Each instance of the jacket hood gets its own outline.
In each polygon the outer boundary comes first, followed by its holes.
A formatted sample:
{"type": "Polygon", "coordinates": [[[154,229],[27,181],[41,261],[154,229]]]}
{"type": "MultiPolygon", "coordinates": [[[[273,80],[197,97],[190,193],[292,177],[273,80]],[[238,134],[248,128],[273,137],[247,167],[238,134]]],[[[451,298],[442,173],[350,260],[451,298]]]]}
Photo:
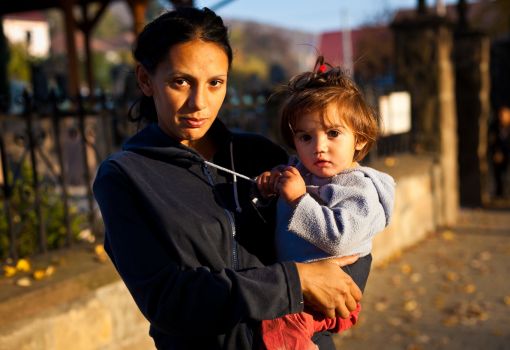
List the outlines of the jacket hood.
{"type": "Polygon", "coordinates": [[[359,167],[347,169],[342,172],[343,173],[354,172],[358,171],[363,173],[367,177],[369,177],[373,183],[376,189],[379,196],[379,200],[384,210],[386,221],[386,227],[390,224],[392,216],[394,206],[395,196],[395,186],[396,184],[393,178],[389,175],[376,170],[372,168],[363,166],[359,166],[359,167]]]}
{"type": "MultiPolygon", "coordinates": [[[[142,155],[149,158],[163,160],[170,163],[184,167],[188,167],[194,164],[201,164],[206,160],[198,152],[178,142],[162,131],[156,123],[151,123],[126,141],[122,146],[122,150],[142,155]]],[[[232,138],[232,134],[220,120],[216,119],[208,132],[213,135],[213,140],[218,150],[226,144],[228,144],[232,138]]]]}

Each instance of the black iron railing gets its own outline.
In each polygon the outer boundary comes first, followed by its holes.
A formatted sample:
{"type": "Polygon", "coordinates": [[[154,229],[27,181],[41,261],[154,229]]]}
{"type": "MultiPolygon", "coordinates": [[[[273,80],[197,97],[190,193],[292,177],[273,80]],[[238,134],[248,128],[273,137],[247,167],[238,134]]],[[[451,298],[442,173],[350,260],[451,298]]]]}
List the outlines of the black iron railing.
{"type": "MultiPolygon", "coordinates": [[[[3,190],[0,211],[0,226],[4,232],[0,232],[0,242],[5,242],[1,236],[8,237],[9,245],[8,253],[0,247],[0,259],[10,257],[15,260],[22,255],[47,252],[49,248],[68,247],[75,243],[78,232],[88,232],[86,239],[92,240],[101,233],[99,217],[91,186],[97,166],[114,151],[115,146],[112,141],[112,121],[120,121],[127,123],[125,109],[106,108],[107,97],[103,95],[99,97],[100,104],[98,108],[88,109],[82,97],[78,96],[73,103],[74,107],[70,110],[63,110],[60,106],[62,101],[52,92],[45,104],[35,103],[33,99],[26,91],[22,97],[24,111],[23,115],[0,115],[0,152],[3,180],[3,190]],[[69,143],[73,146],[75,151],[80,148],[75,156],[70,155],[69,143]],[[28,234],[22,234],[28,227],[33,231],[28,234]],[[82,216],[76,227],[76,216],[82,216]],[[35,239],[37,247],[29,247],[35,239]],[[49,227],[54,234],[48,236],[49,227]],[[74,175],[72,179],[68,176],[70,172],[74,175]],[[75,168],[81,168],[81,172],[75,168]]],[[[123,124],[116,132],[115,138],[125,139],[133,133],[133,128],[123,124]]]]}

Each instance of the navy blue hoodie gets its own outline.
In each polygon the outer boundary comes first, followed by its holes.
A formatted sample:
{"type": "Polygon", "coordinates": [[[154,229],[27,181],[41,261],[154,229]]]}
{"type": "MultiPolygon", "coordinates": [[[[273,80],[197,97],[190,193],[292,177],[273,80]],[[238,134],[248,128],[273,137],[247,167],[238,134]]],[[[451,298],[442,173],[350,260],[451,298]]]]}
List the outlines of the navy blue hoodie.
{"type": "MultiPolygon", "coordinates": [[[[112,156],[100,166],[93,189],[105,223],[105,248],[139,308],[151,324],[150,333],[159,349],[248,349],[256,332],[257,322],[303,311],[302,294],[298,272],[294,262],[275,263],[274,244],[274,208],[267,208],[267,212],[259,212],[249,198],[250,181],[239,179],[237,185],[241,212],[236,211],[232,174],[203,165],[204,158],[193,150],[177,142],[162,132],[156,124],[150,124],[126,142],[121,153],[112,156]]],[[[211,161],[226,168],[231,168],[230,144],[232,143],[236,171],[251,177],[257,176],[278,164],[285,164],[289,156],[282,148],[261,135],[242,133],[230,133],[220,121],[216,120],[209,131],[218,149],[211,161]]]]}

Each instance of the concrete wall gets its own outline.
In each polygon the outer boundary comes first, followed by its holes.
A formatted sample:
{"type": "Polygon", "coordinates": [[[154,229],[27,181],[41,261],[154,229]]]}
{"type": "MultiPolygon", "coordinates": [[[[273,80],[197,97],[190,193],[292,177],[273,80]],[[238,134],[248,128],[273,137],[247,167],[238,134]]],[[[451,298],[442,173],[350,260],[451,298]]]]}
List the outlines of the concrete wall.
{"type": "Polygon", "coordinates": [[[57,305],[9,324],[0,327],[0,350],[7,350],[93,350],[144,350],[155,349],[153,339],[148,335],[149,324],[138,309],[122,281],[120,280],[104,286],[72,301],[57,305]]]}
{"type": "Polygon", "coordinates": [[[402,250],[419,242],[429,233],[435,230],[438,225],[438,209],[444,192],[441,187],[441,167],[431,159],[425,157],[421,158],[406,156],[396,159],[396,168],[389,168],[381,164],[374,164],[374,167],[393,176],[396,182],[396,196],[393,216],[391,224],[382,232],[374,237],[372,253],[374,266],[383,263],[402,250]]]}
{"type": "MultiPolygon", "coordinates": [[[[84,252],[68,258],[67,266],[62,268],[61,280],[34,290],[20,289],[22,287],[0,285],[0,350],[139,350],[154,349],[154,344],[148,334],[149,324],[140,313],[130,295],[111,264],[101,266],[91,260],[90,253],[84,252]],[[11,297],[6,297],[2,293],[11,287],[11,297]]],[[[436,229],[438,221],[438,214],[436,210],[444,192],[441,188],[441,171],[439,165],[431,158],[411,156],[404,156],[395,159],[394,166],[388,167],[381,161],[371,165],[375,168],[388,173],[394,177],[397,183],[395,209],[391,225],[375,237],[373,251],[374,265],[383,263],[401,250],[418,242],[428,233],[436,229]]]]}

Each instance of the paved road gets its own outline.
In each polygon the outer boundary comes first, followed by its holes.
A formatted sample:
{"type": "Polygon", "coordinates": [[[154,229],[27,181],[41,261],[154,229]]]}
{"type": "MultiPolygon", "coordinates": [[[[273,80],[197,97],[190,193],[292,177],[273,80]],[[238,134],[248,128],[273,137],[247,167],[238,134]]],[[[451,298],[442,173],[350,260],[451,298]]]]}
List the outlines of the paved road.
{"type": "Polygon", "coordinates": [[[398,258],[384,266],[372,269],[363,300],[359,323],[352,329],[334,336],[338,349],[419,350],[431,349],[494,350],[510,349],[510,211],[462,210],[458,226],[452,231],[443,230],[404,252],[398,258]]]}

